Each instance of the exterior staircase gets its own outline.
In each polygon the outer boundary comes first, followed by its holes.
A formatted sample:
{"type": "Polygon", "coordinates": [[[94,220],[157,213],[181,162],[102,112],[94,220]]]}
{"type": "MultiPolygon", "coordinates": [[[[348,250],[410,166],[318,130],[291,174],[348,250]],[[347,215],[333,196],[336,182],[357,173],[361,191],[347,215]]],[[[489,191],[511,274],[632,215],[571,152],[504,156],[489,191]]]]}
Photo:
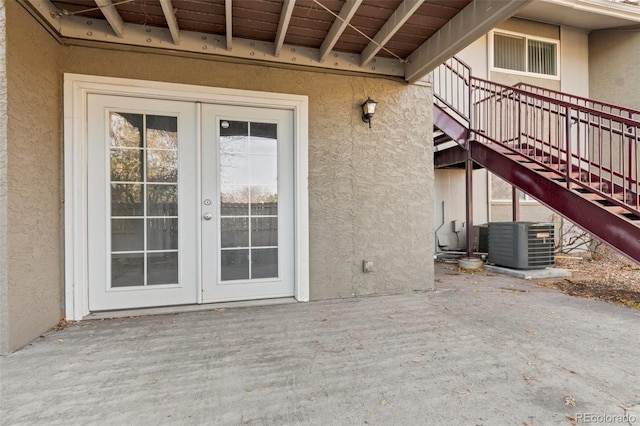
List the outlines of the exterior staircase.
{"type": "Polygon", "coordinates": [[[470,161],[492,172],[640,264],[640,188],[638,180],[640,175],[640,112],[527,84],[508,86],[473,77],[469,66],[453,57],[433,72],[435,168],[455,167],[470,161]]]}

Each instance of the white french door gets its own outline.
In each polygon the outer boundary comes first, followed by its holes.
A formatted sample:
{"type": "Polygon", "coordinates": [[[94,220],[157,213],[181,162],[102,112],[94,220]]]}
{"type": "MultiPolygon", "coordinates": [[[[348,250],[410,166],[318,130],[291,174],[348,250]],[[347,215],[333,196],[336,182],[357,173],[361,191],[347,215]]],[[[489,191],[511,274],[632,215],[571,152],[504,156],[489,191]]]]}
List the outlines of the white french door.
{"type": "Polygon", "coordinates": [[[195,303],[197,299],[196,247],[197,223],[192,211],[196,201],[196,175],[193,171],[196,164],[196,104],[187,102],[165,101],[102,95],[88,95],[88,251],[89,307],[90,311],[195,303]]]}
{"type": "Polygon", "coordinates": [[[203,302],[289,297],[294,295],[294,202],[293,113],[289,110],[217,105],[202,105],[202,168],[201,228],[203,302]]]}
{"type": "Polygon", "coordinates": [[[87,230],[89,311],[94,311],[294,296],[294,183],[293,114],[292,110],[221,105],[92,94],[88,98],[87,129],[87,208],[88,216],[87,230]]]}

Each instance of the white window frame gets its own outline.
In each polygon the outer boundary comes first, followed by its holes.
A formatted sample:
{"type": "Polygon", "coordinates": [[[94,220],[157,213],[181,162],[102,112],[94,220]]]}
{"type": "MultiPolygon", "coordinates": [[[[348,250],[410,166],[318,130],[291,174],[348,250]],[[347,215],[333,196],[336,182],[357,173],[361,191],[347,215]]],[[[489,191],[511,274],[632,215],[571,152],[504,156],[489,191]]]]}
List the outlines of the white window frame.
{"type": "MultiPolygon", "coordinates": [[[[88,165],[87,152],[87,100],[89,94],[101,94],[219,104],[285,109],[292,110],[294,115],[294,200],[294,239],[295,273],[294,296],[300,302],[309,301],[309,223],[308,190],[308,96],[210,87],[65,73],[64,78],[64,151],[65,214],[65,317],[70,320],[80,320],[89,314],[88,257],[87,227],[88,219],[87,199],[88,195],[87,174],[88,165]]],[[[197,285],[202,289],[202,282],[197,285]]]]}
{"type": "Polygon", "coordinates": [[[489,32],[489,37],[488,41],[489,47],[488,51],[489,55],[488,62],[490,71],[512,74],[545,79],[560,80],[560,72],[561,68],[560,61],[560,40],[534,36],[505,30],[493,30],[489,32]],[[528,44],[529,40],[539,41],[556,45],[556,75],[543,74],[526,71],[520,71],[496,67],[494,65],[494,34],[517,37],[525,39],[525,65],[528,70],[528,44]]]}

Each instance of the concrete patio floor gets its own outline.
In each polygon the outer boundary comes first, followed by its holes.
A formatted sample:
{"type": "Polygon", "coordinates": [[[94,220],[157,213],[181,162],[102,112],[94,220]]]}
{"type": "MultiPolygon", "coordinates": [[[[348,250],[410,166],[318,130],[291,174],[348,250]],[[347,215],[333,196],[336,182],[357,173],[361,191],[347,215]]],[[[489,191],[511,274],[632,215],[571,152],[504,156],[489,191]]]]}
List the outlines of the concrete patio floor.
{"type": "Polygon", "coordinates": [[[489,274],[460,274],[448,265],[437,264],[436,292],[209,311],[73,323],[63,330],[51,332],[21,350],[0,359],[0,425],[29,425],[240,424],[263,425],[299,424],[460,425],[533,425],[585,423],[640,425],[640,311],[568,296],[525,280],[489,274]]]}

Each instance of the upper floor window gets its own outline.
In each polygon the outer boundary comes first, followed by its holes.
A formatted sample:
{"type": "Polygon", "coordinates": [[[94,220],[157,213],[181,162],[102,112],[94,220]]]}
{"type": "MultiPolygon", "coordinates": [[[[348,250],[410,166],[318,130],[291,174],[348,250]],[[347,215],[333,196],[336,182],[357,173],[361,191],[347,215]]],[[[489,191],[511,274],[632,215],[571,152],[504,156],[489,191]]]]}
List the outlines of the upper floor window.
{"type": "Polygon", "coordinates": [[[492,49],[493,55],[493,68],[553,77],[558,77],[558,41],[553,40],[532,38],[524,35],[510,33],[494,32],[493,37],[492,49]]]}

